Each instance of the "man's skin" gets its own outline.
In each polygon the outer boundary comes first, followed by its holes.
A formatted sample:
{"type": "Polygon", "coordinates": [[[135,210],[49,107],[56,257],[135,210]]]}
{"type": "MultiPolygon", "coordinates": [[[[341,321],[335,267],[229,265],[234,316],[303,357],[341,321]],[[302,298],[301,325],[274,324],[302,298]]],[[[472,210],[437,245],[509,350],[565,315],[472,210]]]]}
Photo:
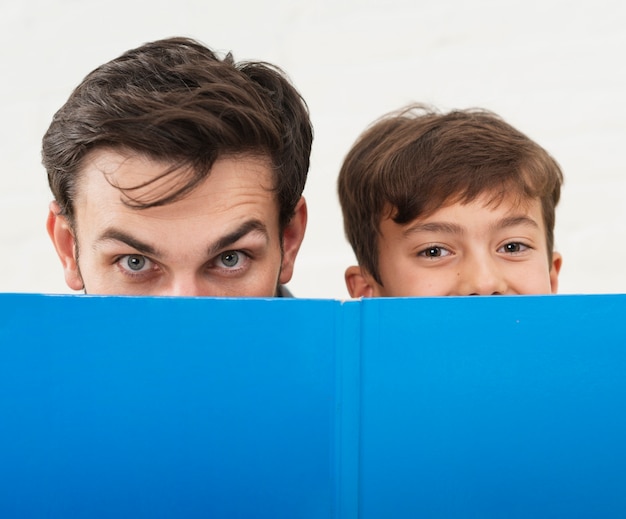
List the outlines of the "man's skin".
{"type": "Polygon", "coordinates": [[[88,156],[80,173],[75,201],[75,225],[60,214],[57,202],[51,202],[47,225],[47,229],[63,265],[66,282],[70,288],[92,294],[185,296],[271,297],[277,294],[278,287],[291,279],[295,260],[305,232],[307,217],[306,202],[301,199],[289,224],[280,231],[278,203],[273,192],[273,174],[269,159],[256,155],[236,155],[218,158],[205,181],[182,199],[162,206],[140,209],[127,205],[128,197],[141,201],[161,196],[169,191],[183,170],[138,189],[131,189],[155,178],[171,166],[127,150],[111,149],[96,149],[88,156]]]}

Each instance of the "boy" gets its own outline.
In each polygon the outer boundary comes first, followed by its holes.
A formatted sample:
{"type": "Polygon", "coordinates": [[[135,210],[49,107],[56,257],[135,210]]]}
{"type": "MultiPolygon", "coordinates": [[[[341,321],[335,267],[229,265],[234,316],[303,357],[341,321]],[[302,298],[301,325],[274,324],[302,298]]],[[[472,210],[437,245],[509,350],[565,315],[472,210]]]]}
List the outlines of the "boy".
{"type": "Polygon", "coordinates": [[[403,111],[385,116],[363,133],[347,155],[339,175],[338,188],[346,235],[353,248],[359,265],[347,268],[345,279],[351,297],[529,294],[556,293],[562,256],[553,251],[555,214],[563,178],[559,165],[544,149],[491,112],[477,110],[454,111],[442,114],[422,106],[414,106],[403,111]]]}
{"type": "Polygon", "coordinates": [[[42,154],[54,200],[51,204],[46,227],[62,263],[68,287],[91,294],[263,297],[288,294],[283,285],[291,279],[295,260],[305,232],[308,211],[302,194],[308,171],[313,132],[306,104],[280,69],[263,62],[235,63],[231,55],[219,56],[199,42],[184,38],[172,38],[144,44],[95,69],[83,80],[56,115],[43,139],[42,154]]]}

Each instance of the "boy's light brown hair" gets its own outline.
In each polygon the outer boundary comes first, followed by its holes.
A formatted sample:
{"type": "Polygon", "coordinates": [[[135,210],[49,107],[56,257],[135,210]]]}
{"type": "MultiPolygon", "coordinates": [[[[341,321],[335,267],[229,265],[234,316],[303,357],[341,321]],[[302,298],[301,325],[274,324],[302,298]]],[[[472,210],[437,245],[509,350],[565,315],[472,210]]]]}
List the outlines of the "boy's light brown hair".
{"type": "Polygon", "coordinates": [[[496,205],[509,196],[515,196],[519,203],[532,199],[540,199],[546,232],[547,250],[552,254],[554,242],[555,208],[559,200],[563,176],[559,165],[542,147],[491,112],[477,109],[459,110],[443,113],[422,105],[415,105],[380,118],[360,136],[345,158],[338,179],[338,191],[343,214],[345,232],[360,266],[368,271],[377,282],[382,285],[378,269],[378,238],[381,220],[390,216],[396,224],[406,224],[419,217],[426,217],[440,208],[453,203],[467,203],[486,193],[491,197],[491,203],[496,205]]]}

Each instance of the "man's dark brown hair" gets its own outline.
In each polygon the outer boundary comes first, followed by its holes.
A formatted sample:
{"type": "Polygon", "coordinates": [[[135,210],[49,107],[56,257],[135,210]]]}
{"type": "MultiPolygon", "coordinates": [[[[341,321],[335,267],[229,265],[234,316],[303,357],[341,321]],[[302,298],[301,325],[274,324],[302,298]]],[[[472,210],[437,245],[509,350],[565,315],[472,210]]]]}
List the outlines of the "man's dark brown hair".
{"type": "Polygon", "coordinates": [[[241,154],[251,154],[269,158],[274,172],[274,190],[278,205],[281,230],[290,221],[305,185],[313,135],[308,110],[304,101],[279,68],[264,62],[234,62],[231,53],[221,58],[199,42],[184,38],[173,38],[152,42],[128,52],[92,71],[73,92],[66,103],[56,114],[43,140],[42,155],[51,189],[63,215],[74,225],[74,198],[81,169],[87,155],[95,149],[108,148],[128,150],[171,165],[159,179],[175,174],[180,176],[173,184],[174,188],[151,199],[133,199],[133,187],[122,189],[124,202],[134,207],[145,208],[167,204],[187,195],[207,177],[214,162],[219,157],[241,154]]]}
{"type": "Polygon", "coordinates": [[[405,224],[419,217],[426,217],[442,207],[456,202],[467,203],[484,194],[488,195],[492,204],[499,204],[505,197],[515,196],[519,204],[535,198],[541,201],[548,251],[552,254],[554,242],[555,208],[559,200],[563,176],[558,164],[544,149],[493,113],[483,110],[458,110],[443,114],[423,105],[416,105],[383,117],[363,133],[346,156],[339,175],[338,190],[343,213],[345,231],[360,266],[364,268],[382,285],[378,269],[378,238],[381,220],[390,216],[396,224],[405,224]]]}

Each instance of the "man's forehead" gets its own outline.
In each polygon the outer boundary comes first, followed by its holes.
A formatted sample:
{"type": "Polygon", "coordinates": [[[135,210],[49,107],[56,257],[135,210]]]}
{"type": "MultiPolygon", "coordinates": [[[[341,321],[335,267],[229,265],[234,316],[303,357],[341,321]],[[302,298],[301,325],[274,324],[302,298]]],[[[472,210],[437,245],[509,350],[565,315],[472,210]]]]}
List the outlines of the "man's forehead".
{"type": "Polygon", "coordinates": [[[240,186],[245,189],[256,186],[268,191],[268,195],[273,196],[274,175],[269,158],[262,154],[228,154],[218,157],[206,171],[200,171],[181,161],[169,161],[153,158],[145,154],[126,148],[98,148],[87,155],[81,169],[76,199],[87,185],[98,190],[110,186],[122,193],[121,202],[133,206],[162,205],[189,196],[197,196],[196,191],[201,184],[215,176],[214,169],[222,171],[221,177],[228,177],[228,186],[222,181],[211,182],[215,191],[225,188],[231,191],[240,186]]]}

